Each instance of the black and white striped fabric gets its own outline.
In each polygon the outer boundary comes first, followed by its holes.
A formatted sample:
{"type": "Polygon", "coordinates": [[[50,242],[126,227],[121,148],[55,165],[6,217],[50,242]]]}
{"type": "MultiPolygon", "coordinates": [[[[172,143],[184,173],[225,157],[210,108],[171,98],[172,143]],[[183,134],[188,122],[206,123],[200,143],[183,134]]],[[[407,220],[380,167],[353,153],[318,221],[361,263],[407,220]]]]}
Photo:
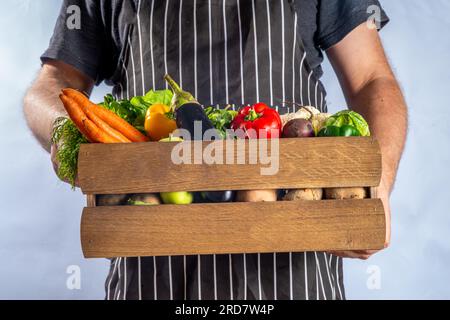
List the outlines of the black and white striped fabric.
{"type": "MultiPolygon", "coordinates": [[[[297,108],[281,103],[287,101],[314,106],[326,112],[325,91],[309,66],[298,29],[298,16],[289,0],[135,0],[124,20],[121,37],[123,44],[116,76],[117,81],[113,93],[120,98],[129,98],[135,95],[143,95],[147,90],[167,88],[162,76],[168,72],[186,90],[192,92],[202,104],[221,107],[230,104],[238,106],[260,102],[264,102],[277,109],[280,113],[295,112],[297,108]]],[[[342,259],[322,252],[293,253],[243,254],[188,256],[117,258],[111,260],[111,268],[105,284],[107,299],[325,299],[345,299],[342,272],[342,259]]]]}

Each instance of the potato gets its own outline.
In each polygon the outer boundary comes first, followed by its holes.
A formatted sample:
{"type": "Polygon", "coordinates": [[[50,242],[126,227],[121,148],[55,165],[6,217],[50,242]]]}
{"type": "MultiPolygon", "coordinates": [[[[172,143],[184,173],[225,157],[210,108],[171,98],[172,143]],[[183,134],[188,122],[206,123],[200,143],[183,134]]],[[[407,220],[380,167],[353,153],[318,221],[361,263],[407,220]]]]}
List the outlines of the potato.
{"type": "Polygon", "coordinates": [[[112,206],[125,205],[128,198],[128,195],[124,194],[125,195],[97,195],[96,198],[96,205],[99,206],[112,206]]]}
{"type": "Polygon", "coordinates": [[[133,203],[134,202],[142,202],[148,204],[152,204],[156,205],[161,203],[159,196],[157,194],[149,193],[147,194],[133,194],[130,196],[128,201],[133,203]]]}
{"type": "Polygon", "coordinates": [[[239,202],[251,202],[272,201],[276,201],[277,199],[277,190],[247,190],[243,191],[238,191],[236,195],[236,201],[239,202]]]}
{"type": "Polygon", "coordinates": [[[288,191],[288,193],[284,196],[282,200],[286,201],[303,200],[322,200],[323,190],[322,188],[308,188],[306,189],[297,189],[288,191]]]}
{"type": "Polygon", "coordinates": [[[361,187],[350,187],[348,188],[326,188],[324,191],[326,200],[327,199],[334,199],[338,200],[347,199],[363,199],[367,197],[367,191],[365,188],[361,187]]]}

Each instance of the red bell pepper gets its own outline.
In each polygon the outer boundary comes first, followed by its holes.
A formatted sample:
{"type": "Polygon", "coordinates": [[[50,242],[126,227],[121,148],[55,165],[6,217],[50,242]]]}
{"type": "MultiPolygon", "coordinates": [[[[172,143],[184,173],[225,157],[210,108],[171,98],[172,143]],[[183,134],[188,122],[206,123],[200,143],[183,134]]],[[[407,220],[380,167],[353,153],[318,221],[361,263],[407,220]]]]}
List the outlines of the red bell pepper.
{"type": "Polygon", "coordinates": [[[252,106],[247,106],[241,109],[231,123],[231,128],[236,131],[237,135],[241,138],[279,138],[280,136],[282,125],[280,117],[277,111],[262,103],[258,103],[252,106]]]}

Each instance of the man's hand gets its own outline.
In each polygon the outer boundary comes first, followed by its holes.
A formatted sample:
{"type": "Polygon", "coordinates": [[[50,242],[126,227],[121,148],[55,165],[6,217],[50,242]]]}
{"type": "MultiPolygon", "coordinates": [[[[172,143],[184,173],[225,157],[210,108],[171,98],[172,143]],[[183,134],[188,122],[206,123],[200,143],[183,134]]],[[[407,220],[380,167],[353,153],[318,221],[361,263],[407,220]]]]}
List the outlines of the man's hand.
{"type": "MultiPolygon", "coordinates": [[[[384,247],[385,248],[389,247],[391,232],[391,225],[390,221],[391,221],[390,209],[389,190],[386,185],[385,181],[381,181],[380,186],[376,189],[375,193],[378,198],[382,201],[385,213],[386,221],[386,235],[384,247]]],[[[348,250],[346,251],[333,251],[327,252],[334,255],[347,258],[352,258],[357,259],[366,260],[370,257],[381,250],[348,250]]]]}
{"type": "MultiPolygon", "coordinates": [[[[349,34],[341,41],[327,51],[328,56],[338,77],[349,107],[361,114],[368,122],[373,136],[379,141],[382,157],[382,174],[381,183],[377,190],[377,197],[382,200],[386,215],[386,237],[385,248],[389,245],[391,232],[390,225],[390,212],[389,197],[394,183],[397,170],[405,142],[407,127],[407,116],[406,105],[397,82],[389,65],[376,29],[368,27],[367,23],[363,23],[349,34]]],[[[333,254],[344,257],[366,259],[378,251],[364,250],[362,251],[348,251],[332,252],[333,254]]]]}
{"type": "MultiPolygon", "coordinates": [[[[54,171],[58,176],[59,163],[56,158],[57,150],[58,152],[58,147],[56,144],[52,144],[51,147],[50,152],[50,156],[54,171]]],[[[77,187],[79,187],[78,178],[76,176],[74,186],[77,187]]],[[[63,180],[64,182],[71,183],[71,181],[65,180],[63,180]]]]}
{"type": "Polygon", "coordinates": [[[376,189],[376,197],[378,197],[382,201],[385,213],[386,225],[386,234],[384,248],[386,248],[389,246],[391,237],[391,220],[390,199],[390,191],[386,183],[382,180],[379,187],[377,188],[376,189]]]}
{"type": "Polygon", "coordinates": [[[89,93],[92,89],[94,81],[73,67],[60,61],[48,61],[41,69],[36,80],[29,89],[24,98],[24,112],[28,125],[37,139],[44,148],[51,153],[51,160],[56,173],[59,165],[56,160],[57,145],[51,145],[51,137],[53,130],[54,121],[59,117],[67,115],[59,98],[59,94],[63,88],[69,87],[81,90],[89,93]]]}

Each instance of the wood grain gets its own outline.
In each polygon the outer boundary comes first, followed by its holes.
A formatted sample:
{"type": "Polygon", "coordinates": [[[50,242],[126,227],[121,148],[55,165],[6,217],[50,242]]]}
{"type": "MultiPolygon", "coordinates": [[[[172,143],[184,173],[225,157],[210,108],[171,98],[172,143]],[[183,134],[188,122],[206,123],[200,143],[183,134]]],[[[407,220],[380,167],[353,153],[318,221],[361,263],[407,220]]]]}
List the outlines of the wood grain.
{"type": "Polygon", "coordinates": [[[273,202],[177,205],[97,207],[84,209],[82,217],[81,230],[82,247],[85,257],[90,258],[125,256],[153,256],[166,255],[274,252],[373,249],[382,249],[385,238],[385,221],[382,203],[377,199],[357,200],[287,201],[273,202]]]}
{"type": "Polygon", "coordinates": [[[89,195],[86,195],[87,205],[89,207],[95,207],[96,205],[96,195],[91,194],[87,194],[89,195]]]}
{"type": "MultiPolygon", "coordinates": [[[[250,157],[256,157],[259,152],[249,152],[251,142],[242,140],[247,151],[244,158],[235,152],[232,158],[235,164],[174,164],[171,159],[171,152],[176,143],[160,143],[156,142],[125,144],[85,144],[80,148],[78,173],[80,186],[84,193],[107,194],[142,193],[180,191],[270,189],[285,188],[297,188],[375,186],[379,184],[381,173],[381,156],[378,144],[372,137],[347,137],[335,138],[279,139],[279,149],[269,143],[269,155],[279,150],[279,171],[273,175],[261,175],[261,169],[270,166],[261,163],[248,164],[250,157]],[[238,160],[247,164],[237,164],[238,160]]],[[[225,155],[228,150],[237,150],[225,147],[219,154],[225,155]]],[[[208,146],[211,142],[197,142],[204,147],[208,146]]],[[[222,141],[212,142],[217,145],[222,141]]]]}
{"type": "Polygon", "coordinates": [[[378,198],[378,192],[377,187],[370,187],[369,192],[369,197],[373,199],[378,198]]]}

